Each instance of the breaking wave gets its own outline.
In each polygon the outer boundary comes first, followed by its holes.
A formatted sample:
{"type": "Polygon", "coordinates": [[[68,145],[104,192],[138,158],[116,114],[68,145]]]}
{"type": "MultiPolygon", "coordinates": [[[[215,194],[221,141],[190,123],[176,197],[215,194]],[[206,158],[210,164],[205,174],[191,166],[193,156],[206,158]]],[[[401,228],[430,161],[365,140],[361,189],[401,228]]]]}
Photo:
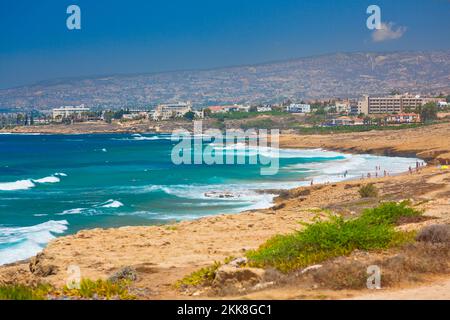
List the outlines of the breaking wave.
{"type": "Polygon", "coordinates": [[[29,258],[40,252],[49,241],[55,238],[55,234],[63,234],[67,229],[68,222],[66,220],[58,221],[51,220],[44,223],[28,227],[8,227],[0,226],[0,265],[6,264],[29,258]]]}

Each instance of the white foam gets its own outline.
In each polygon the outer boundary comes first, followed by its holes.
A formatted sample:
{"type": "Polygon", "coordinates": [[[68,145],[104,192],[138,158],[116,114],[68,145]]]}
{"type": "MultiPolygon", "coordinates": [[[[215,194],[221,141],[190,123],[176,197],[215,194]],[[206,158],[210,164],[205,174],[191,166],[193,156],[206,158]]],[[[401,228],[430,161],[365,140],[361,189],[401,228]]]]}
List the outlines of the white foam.
{"type": "Polygon", "coordinates": [[[8,191],[27,190],[35,187],[37,182],[37,184],[40,184],[56,183],[60,182],[60,178],[58,178],[58,176],[63,177],[68,176],[64,173],[55,173],[54,175],[38,179],[28,179],[20,180],[13,182],[8,182],[0,183],[0,191],[8,191]]]}
{"type": "Polygon", "coordinates": [[[60,182],[60,179],[58,177],[54,176],[49,176],[44,178],[33,180],[33,182],[38,183],[44,184],[47,183],[56,183],[60,182]]]}
{"type": "Polygon", "coordinates": [[[27,190],[32,188],[35,187],[35,184],[29,179],[25,180],[19,180],[14,182],[0,183],[0,191],[8,191],[23,190],[27,190]]]}
{"type": "Polygon", "coordinates": [[[112,138],[112,140],[125,141],[146,141],[165,140],[169,140],[171,139],[170,136],[161,136],[163,135],[157,136],[143,136],[139,134],[134,134],[130,137],[132,138],[112,138]]]}
{"type": "Polygon", "coordinates": [[[4,227],[0,226],[0,245],[5,248],[0,249],[0,265],[6,264],[29,258],[40,252],[49,241],[55,238],[54,234],[60,234],[66,231],[68,223],[66,220],[56,221],[51,220],[44,223],[28,227],[4,227]]]}
{"type": "Polygon", "coordinates": [[[223,143],[225,144],[218,143],[214,143],[210,144],[216,150],[222,150],[226,152],[232,151],[237,155],[257,156],[258,155],[263,156],[269,158],[281,158],[285,159],[292,158],[304,159],[313,158],[322,158],[320,159],[329,158],[329,159],[344,158],[348,156],[341,153],[319,149],[282,149],[269,147],[257,146],[252,146],[245,144],[247,143],[239,142],[232,144],[223,143]]]}
{"type": "Polygon", "coordinates": [[[63,173],[55,173],[54,175],[56,176],[67,177],[67,174],[63,173]]]}
{"type": "Polygon", "coordinates": [[[118,208],[124,206],[121,202],[116,200],[110,199],[101,205],[102,208],[118,208]]]}
{"type": "Polygon", "coordinates": [[[60,213],[55,214],[57,215],[75,215],[80,214],[86,209],[84,208],[74,208],[76,209],[71,209],[65,210],[62,212],[60,213]]]}

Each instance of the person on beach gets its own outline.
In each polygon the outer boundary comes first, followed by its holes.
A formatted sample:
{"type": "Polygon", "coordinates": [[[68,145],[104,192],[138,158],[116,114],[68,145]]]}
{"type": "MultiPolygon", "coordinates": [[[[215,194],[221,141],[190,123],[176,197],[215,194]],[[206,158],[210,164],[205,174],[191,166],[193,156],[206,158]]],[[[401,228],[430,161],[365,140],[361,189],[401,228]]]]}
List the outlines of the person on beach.
{"type": "Polygon", "coordinates": [[[388,176],[387,175],[387,171],[385,169],[384,171],[384,177],[388,176]]]}
{"type": "Polygon", "coordinates": [[[313,186],[314,182],[312,178],[310,185],[313,186]]]}

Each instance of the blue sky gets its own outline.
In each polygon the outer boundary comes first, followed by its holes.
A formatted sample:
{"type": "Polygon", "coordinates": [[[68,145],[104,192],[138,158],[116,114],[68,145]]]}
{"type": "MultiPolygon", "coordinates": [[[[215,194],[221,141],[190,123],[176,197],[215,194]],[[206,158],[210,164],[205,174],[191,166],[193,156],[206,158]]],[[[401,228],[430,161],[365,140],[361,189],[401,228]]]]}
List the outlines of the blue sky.
{"type": "Polygon", "coordinates": [[[450,0],[392,0],[388,1],[326,0],[303,1],[299,0],[82,0],[1,0],[0,8],[0,88],[18,86],[52,78],[125,73],[156,72],[170,70],[210,68],[233,65],[251,64],[335,52],[413,50],[437,50],[450,48],[450,0]],[[377,4],[381,9],[382,21],[387,29],[385,33],[376,36],[366,26],[366,10],[369,4],[377,4]],[[74,3],[82,9],[82,30],[69,31],[66,27],[66,8],[74,3]]]}

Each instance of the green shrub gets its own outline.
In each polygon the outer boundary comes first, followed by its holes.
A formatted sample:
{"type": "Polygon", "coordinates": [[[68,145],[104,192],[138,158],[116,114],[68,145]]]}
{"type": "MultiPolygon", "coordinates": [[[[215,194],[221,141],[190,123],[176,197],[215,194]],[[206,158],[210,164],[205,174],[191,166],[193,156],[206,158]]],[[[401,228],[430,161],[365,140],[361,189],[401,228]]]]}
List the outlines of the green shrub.
{"type": "Polygon", "coordinates": [[[6,286],[0,286],[0,300],[45,300],[47,295],[51,289],[50,286],[42,285],[36,287],[32,287],[21,285],[8,285],[6,286]]]}
{"type": "Polygon", "coordinates": [[[361,216],[355,219],[347,220],[339,216],[330,216],[329,220],[306,225],[305,229],[289,235],[279,235],[270,239],[258,249],[247,253],[250,265],[258,267],[274,267],[281,271],[286,272],[324,261],[330,258],[349,254],[356,249],[367,250],[383,249],[412,240],[414,235],[407,233],[397,232],[394,228],[394,224],[400,217],[420,214],[420,212],[410,208],[404,203],[385,203],[376,208],[365,210],[361,216]]]}
{"type": "Polygon", "coordinates": [[[360,186],[359,193],[362,198],[366,198],[377,197],[378,195],[378,191],[374,184],[370,183],[361,187],[360,186]]]}
{"type": "Polygon", "coordinates": [[[401,218],[408,217],[421,216],[423,212],[415,209],[409,206],[409,202],[403,201],[399,203],[393,202],[386,202],[379,205],[378,207],[364,210],[358,220],[362,220],[366,222],[375,225],[384,223],[393,225],[397,223],[401,218]]]}
{"type": "Polygon", "coordinates": [[[240,124],[240,128],[244,130],[257,128],[260,129],[267,129],[276,128],[280,125],[276,123],[276,122],[269,118],[265,118],[267,119],[260,119],[250,120],[247,122],[240,124]]]}
{"type": "Polygon", "coordinates": [[[87,279],[83,279],[80,284],[80,289],[71,289],[67,287],[63,289],[61,294],[71,297],[78,297],[87,299],[91,299],[95,297],[108,300],[112,299],[131,300],[136,298],[128,292],[128,287],[129,281],[122,280],[122,281],[113,282],[104,280],[100,280],[94,281],[87,279]]]}
{"type": "Polygon", "coordinates": [[[175,283],[175,288],[180,288],[184,286],[198,286],[211,284],[215,277],[217,271],[220,267],[223,264],[219,262],[215,262],[212,266],[205,267],[190,274],[175,283]]]}

